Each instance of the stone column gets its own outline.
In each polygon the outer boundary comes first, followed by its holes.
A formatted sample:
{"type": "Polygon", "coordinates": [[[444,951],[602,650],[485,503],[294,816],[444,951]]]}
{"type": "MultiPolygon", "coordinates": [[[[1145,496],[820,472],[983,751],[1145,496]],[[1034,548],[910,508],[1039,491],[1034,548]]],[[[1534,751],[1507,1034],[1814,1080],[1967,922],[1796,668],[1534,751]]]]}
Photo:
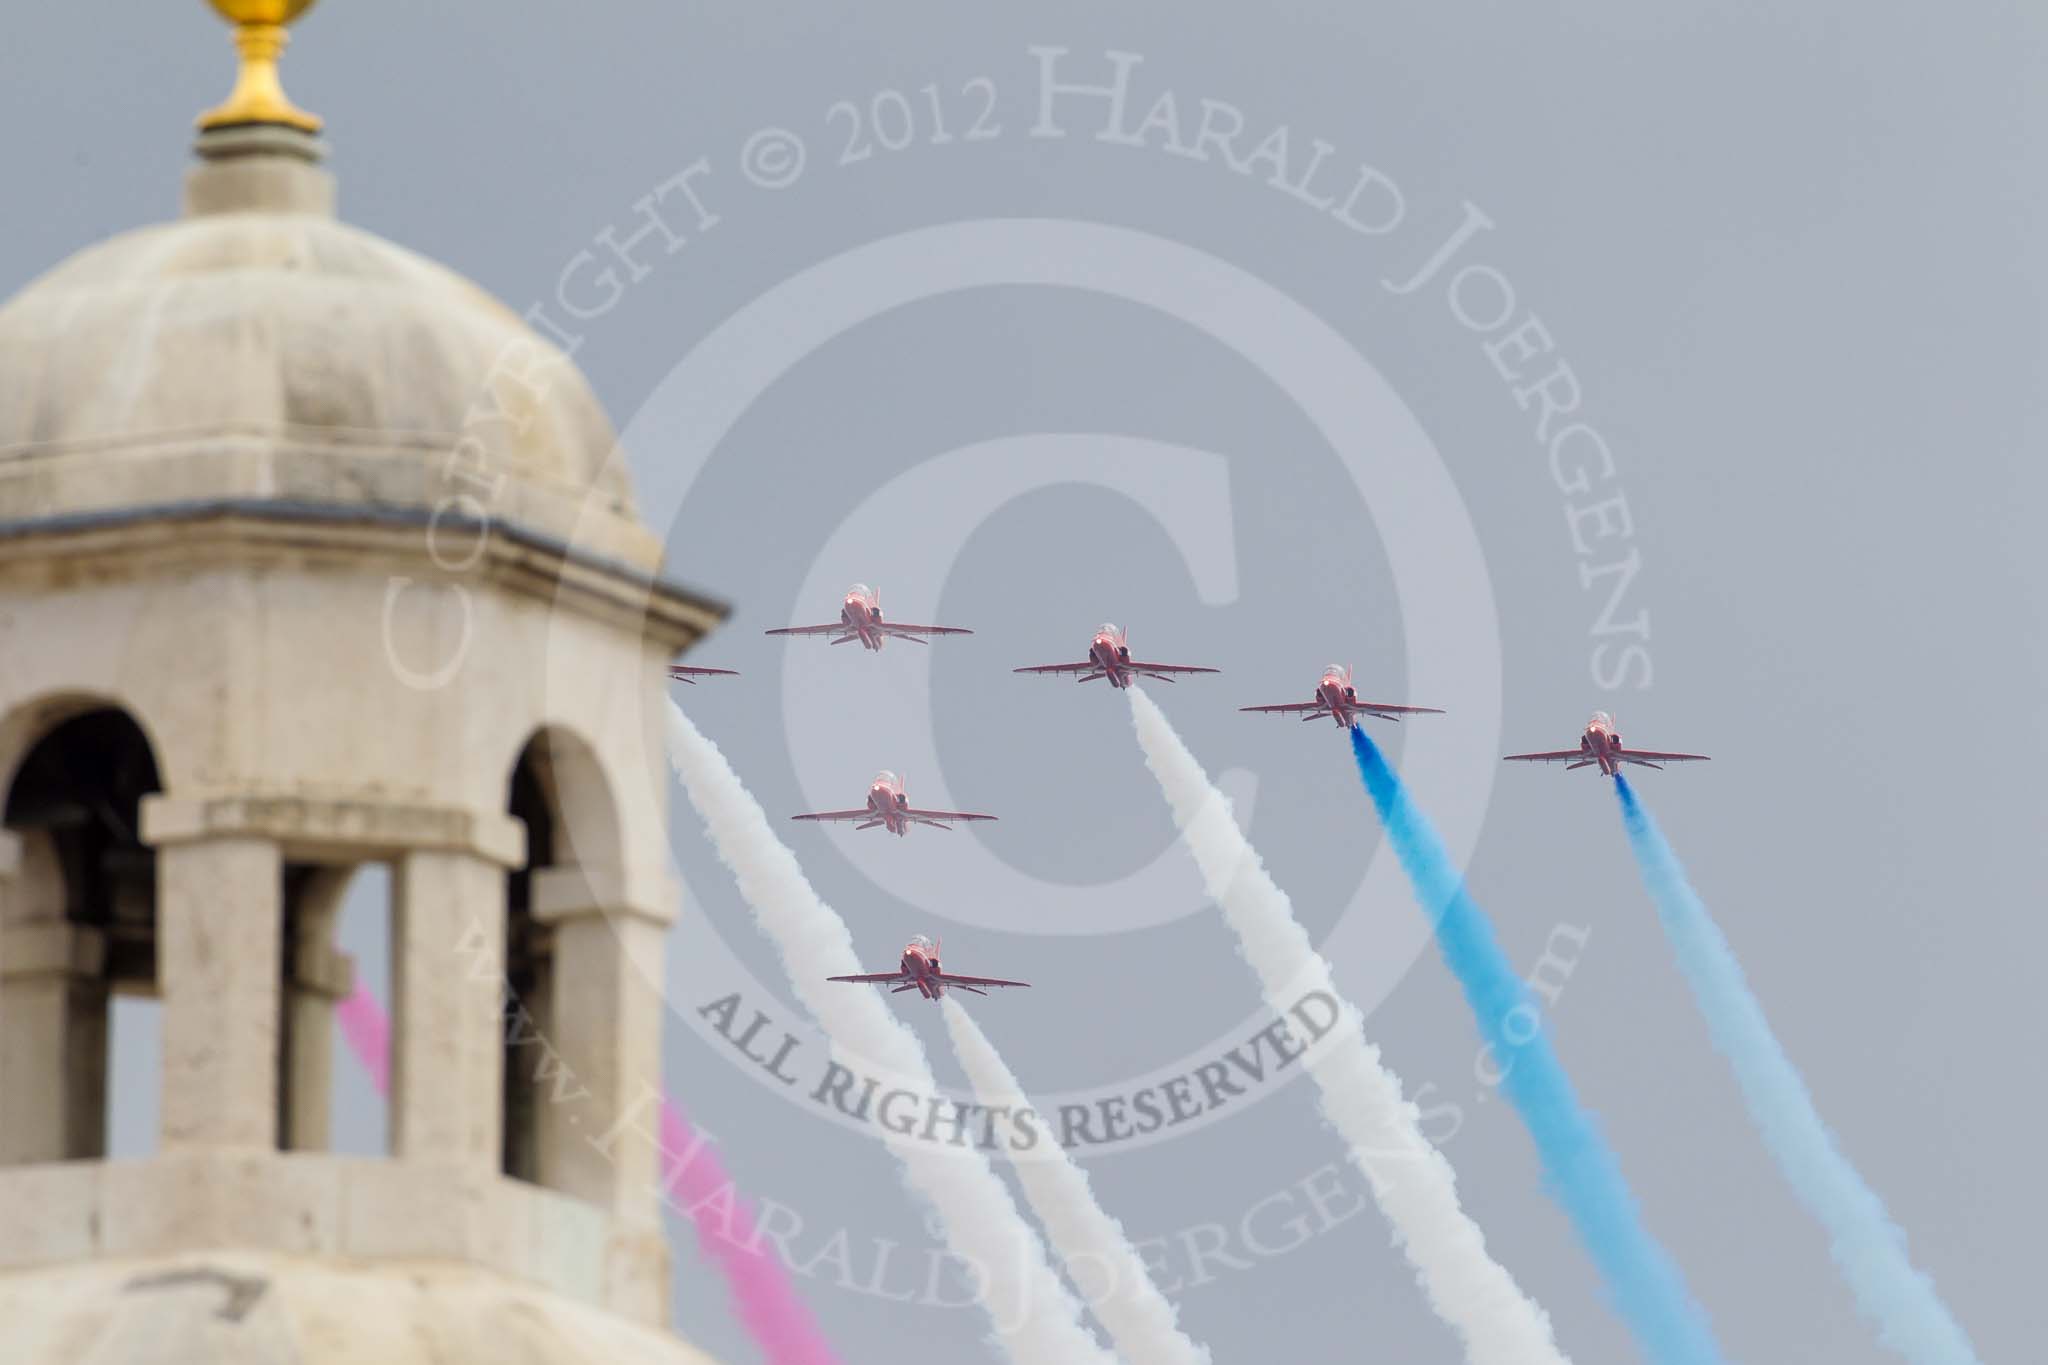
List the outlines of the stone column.
{"type": "Polygon", "coordinates": [[[108,994],[102,971],[104,944],[98,930],[65,921],[63,879],[48,836],[38,831],[25,837],[0,829],[0,1165],[100,1157],[104,1154],[108,994]]]}
{"type": "Polygon", "coordinates": [[[162,1003],[163,1066],[161,1111],[163,1148],[230,1147],[275,1149],[278,1139],[282,929],[282,860],[275,841],[250,835],[224,835],[166,843],[158,847],[158,979],[162,1003]]]}
{"type": "Polygon", "coordinates": [[[294,920],[294,952],[286,966],[283,1146],[291,1150],[327,1150],[330,1138],[334,1018],[336,1005],[350,993],[354,985],[353,963],[333,945],[334,928],[345,894],[356,869],[352,865],[316,868],[288,909],[294,920]]]}
{"type": "Polygon", "coordinates": [[[668,877],[652,878],[653,892],[633,893],[624,877],[573,865],[535,873],[533,900],[535,917],[553,926],[552,1047],[567,1082],[558,1098],[543,1092],[541,1183],[604,1207],[613,1219],[606,1269],[606,1301],[614,1310],[648,1321],[665,1322],[667,1259],[660,1232],[658,1119],[649,1101],[660,1094],[665,936],[676,915],[676,897],[668,877]]]}
{"type": "Polygon", "coordinates": [[[393,942],[394,1013],[391,1105],[393,1154],[403,1159],[452,1164],[478,1176],[496,1173],[501,1161],[503,1085],[503,987],[506,910],[504,867],[476,853],[427,849],[401,854],[394,869],[393,942]]]}

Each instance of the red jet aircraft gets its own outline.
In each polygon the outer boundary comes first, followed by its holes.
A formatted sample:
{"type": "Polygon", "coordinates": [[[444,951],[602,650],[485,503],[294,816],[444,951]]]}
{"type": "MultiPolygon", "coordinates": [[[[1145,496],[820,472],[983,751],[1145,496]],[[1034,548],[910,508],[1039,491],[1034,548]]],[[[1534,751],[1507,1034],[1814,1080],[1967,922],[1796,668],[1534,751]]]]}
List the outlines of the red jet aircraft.
{"type": "Polygon", "coordinates": [[[892,994],[916,989],[924,998],[937,1002],[948,987],[985,995],[985,988],[1004,987],[1028,987],[1030,983],[992,978],[960,975],[941,972],[938,944],[920,935],[912,938],[903,952],[900,968],[894,972],[828,977],[829,981],[890,986],[892,994]]]}
{"type": "Polygon", "coordinates": [[[1596,710],[1584,731],[1578,748],[1571,750],[1508,755],[1507,761],[1565,762],[1568,770],[1597,764],[1603,776],[1618,777],[1620,765],[1626,763],[1655,768],[1669,762],[1708,761],[1708,756],[1695,754],[1651,751],[1624,747],[1610,714],[1596,710]]]}
{"type": "Polygon", "coordinates": [[[894,773],[884,770],[875,777],[867,794],[867,804],[862,808],[795,815],[794,820],[830,822],[858,820],[857,831],[881,827],[901,837],[914,824],[950,829],[949,821],[985,821],[997,819],[993,815],[917,809],[909,806],[903,780],[894,773]]]}
{"type": "Polygon", "coordinates": [[[667,670],[669,678],[694,685],[696,678],[706,676],[739,676],[735,670],[705,667],[674,665],[668,665],[667,670]]]}
{"type": "Polygon", "coordinates": [[[1167,682],[1174,682],[1173,674],[1217,673],[1214,668],[1134,661],[1131,657],[1124,630],[1113,624],[1105,624],[1099,627],[1090,646],[1086,662],[1023,667],[1013,670],[1018,673],[1078,673],[1077,681],[1084,682],[1106,677],[1114,689],[1129,688],[1134,677],[1141,676],[1167,682]]]}
{"type": "Polygon", "coordinates": [[[879,651],[888,638],[898,638],[924,644],[928,636],[972,634],[971,630],[958,627],[902,624],[884,620],[878,593],[865,584],[854,584],[846,592],[839,621],[831,624],[767,630],[766,635],[777,636],[832,635],[834,644],[858,641],[868,650],[879,651]]]}
{"type": "Polygon", "coordinates": [[[1305,722],[1327,715],[1340,727],[1348,727],[1365,715],[1398,721],[1406,714],[1443,714],[1442,709],[1359,701],[1352,680],[1351,670],[1343,665],[1333,664],[1326,668],[1316,688],[1313,699],[1307,702],[1241,707],[1241,711],[1250,712],[1299,714],[1305,722]]]}

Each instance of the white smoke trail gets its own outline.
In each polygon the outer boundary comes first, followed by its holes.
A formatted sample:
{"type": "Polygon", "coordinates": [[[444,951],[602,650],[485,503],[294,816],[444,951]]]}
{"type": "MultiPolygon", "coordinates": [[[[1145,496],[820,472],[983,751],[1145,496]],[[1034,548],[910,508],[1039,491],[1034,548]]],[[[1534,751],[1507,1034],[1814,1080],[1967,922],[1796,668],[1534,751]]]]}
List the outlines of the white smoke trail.
{"type": "MultiPolygon", "coordinates": [[[[1029,1152],[1013,1152],[1012,1159],[1028,1202],[1077,1285],[1082,1281],[1078,1267],[1088,1265],[1103,1279],[1103,1291],[1088,1304],[1129,1365],[1209,1365],[1209,1352],[1178,1329],[1176,1308],[1152,1282],[1143,1262],[1118,1221],[1097,1203],[1087,1174],[1065,1149],[1053,1143],[1029,1152]]],[[[983,1108],[1012,1113],[1032,1107],[1016,1078],[965,1009],[948,996],[941,1005],[955,1049],[983,1108]]]]}
{"type": "MultiPolygon", "coordinates": [[[[830,983],[825,978],[862,971],[844,922],[809,885],[793,854],[775,836],[764,813],[719,751],[670,700],[667,737],[671,763],[763,931],[776,946],[795,992],[831,1040],[835,1059],[851,1069],[926,1096],[939,1093],[921,1044],[873,988],[830,983]]],[[[993,1338],[1016,1365],[1114,1365],[1113,1359],[1081,1322],[1081,1307],[1050,1265],[1044,1246],[979,1148],[928,1143],[878,1124],[882,1137],[902,1165],[906,1183],[936,1210],[947,1246],[966,1266],[979,1268],[983,1301],[992,1321],[993,1338]]]]}
{"type": "MultiPolygon", "coordinates": [[[[1364,1034],[1362,1017],[1344,1001],[1342,1019],[1304,1059],[1319,1088],[1325,1115],[1351,1149],[1434,1311],[1458,1334],[1472,1365],[1562,1365],[1566,1358],[1555,1343],[1547,1315],[1486,1251],[1483,1233],[1459,1205],[1453,1169],[1421,1132],[1418,1112],[1364,1034]]],[[[1295,918],[1287,895],[1275,884],[1231,815],[1227,798],[1216,788],[1156,705],[1135,686],[1128,691],[1139,742],[1203,875],[1275,1013],[1284,1015],[1306,993],[1321,991],[1338,1000],[1329,968],[1295,918]]]]}

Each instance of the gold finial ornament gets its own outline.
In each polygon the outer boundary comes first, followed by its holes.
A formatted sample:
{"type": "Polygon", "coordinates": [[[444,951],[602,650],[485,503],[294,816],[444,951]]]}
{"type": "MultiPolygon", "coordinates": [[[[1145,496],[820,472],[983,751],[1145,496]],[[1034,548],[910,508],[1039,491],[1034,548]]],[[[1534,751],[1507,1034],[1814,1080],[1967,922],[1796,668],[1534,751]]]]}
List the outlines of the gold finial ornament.
{"type": "Polygon", "coordinates": [[[214,10],[236,26],[234,40],[242,58],[236,85],[225,103],[201,116],[198,122],[203,130],[250,124],[281,124],[315,134],[323,126],[320,118],[296,108],[284,94],[277,72],[277,59],[289,39],[285,28],[309,8],[314,0],[208,0],[214,10]]]}

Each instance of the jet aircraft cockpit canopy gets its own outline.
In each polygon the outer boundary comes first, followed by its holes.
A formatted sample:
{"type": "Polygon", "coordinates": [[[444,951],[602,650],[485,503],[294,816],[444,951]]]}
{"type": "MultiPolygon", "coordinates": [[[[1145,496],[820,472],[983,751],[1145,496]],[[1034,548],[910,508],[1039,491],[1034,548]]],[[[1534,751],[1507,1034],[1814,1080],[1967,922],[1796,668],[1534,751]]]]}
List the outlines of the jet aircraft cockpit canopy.
{"type": "Polygon", "coordinates": [[[1591,723],[1611,730],[1614,724],[1612,716],[1604,711],[1597,711],[1592,714],[1591,723]]]}
{"type": "Polygon", "coordinates": [[[1122,632],[1114,623],[1105,622],[1098,627],[1097,634],[1115,639],[1121,638],[1122,632]]]}
{"type": "Polygon", "coordinates": [[[1332,663],[1326,666],[1324,675],[1340,678],[1347,677],[1348,671],[1343,664],[1332,663]]]}
{"type": "Polygon", "coordinates": [[[847,596],[872,601],[874,597],[874,592],[869,586],[863,583],[854,583],[847,590],[847,596]]]}
{"type": "Polygon", "coordinates": [[[909,942],[909,946],[923,951],[928,955],[935,951],[935,946],[931,939],[923,935],[913,935],[909,942]]]}
{"type": "Polygon", "coordinates": [[[888,770],[879,771],[874,780],[874,784],[894,788],[901,787],[901,781],[898,775],[888,770]]]}

